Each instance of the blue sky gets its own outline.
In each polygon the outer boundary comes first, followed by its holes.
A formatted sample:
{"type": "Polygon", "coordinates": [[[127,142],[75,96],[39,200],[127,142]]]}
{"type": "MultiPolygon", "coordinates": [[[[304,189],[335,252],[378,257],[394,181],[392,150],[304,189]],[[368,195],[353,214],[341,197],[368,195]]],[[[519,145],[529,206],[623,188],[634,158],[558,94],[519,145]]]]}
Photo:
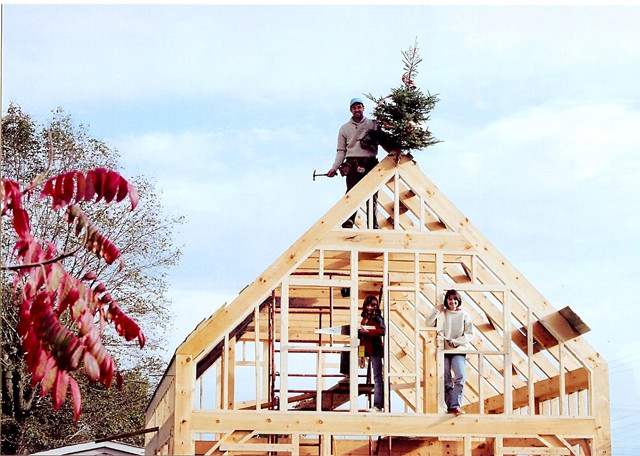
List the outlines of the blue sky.
{"type": "Polygon", "coordinates": [[[344,194],[344,182],[339,178],[311,180],[312,171],[325,172],[333,162],[337,130],[348,118],[348,99],[368,93],[381,97],[400,84],[403,52],[417,40],[422,58],[416,84],[439,97],[429,128],[442,143],[414,154],[422,170],[557,309],[570,305],[593,330],[585,337],[610,362],[614,455],[636,455],[640,436],[640,357],[636,337],[640,312],[636,290],[640,260],[640,127],[640,6],[411,6],[37,5],[4,5],[3,50],[3,111],[11,101],[43,123],[59,105],[77,121],[89,126],[89,133],[121,151],[125,174],[145,174],[155,181],[168,212],[188,216],[176,242],[184,244],[182,264],[171,273],[170,282],[176,326],[170,337],[170,353],[198,323],[252,282],[344,194]]]}

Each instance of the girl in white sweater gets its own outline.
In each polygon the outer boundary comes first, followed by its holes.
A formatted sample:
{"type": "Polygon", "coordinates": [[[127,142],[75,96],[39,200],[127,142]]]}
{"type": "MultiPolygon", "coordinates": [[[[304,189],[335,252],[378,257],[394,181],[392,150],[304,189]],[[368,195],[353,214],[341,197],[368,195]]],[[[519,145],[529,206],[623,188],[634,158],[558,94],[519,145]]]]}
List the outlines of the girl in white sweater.
{"type": "MultiPolygon", "coordinates": [[[[450,289],[445,295],[444,304],[439,305],[428,314],[426,324],[433,327],[440,312],[443,312],[443,329],[440,335],[444,338],[446,350],[458,348],[462,349],[469,348],[468,344],[474,335],[474,328],[470,317],[467,312],[461,309],[462,300],[458,292],[450,289]]],[[[444,360],[445,402],[449,413],[459,415],[464,413],[461,408],[464,386],[466,379],[466,355],[462,353],[445,353],[444,360]]]]}

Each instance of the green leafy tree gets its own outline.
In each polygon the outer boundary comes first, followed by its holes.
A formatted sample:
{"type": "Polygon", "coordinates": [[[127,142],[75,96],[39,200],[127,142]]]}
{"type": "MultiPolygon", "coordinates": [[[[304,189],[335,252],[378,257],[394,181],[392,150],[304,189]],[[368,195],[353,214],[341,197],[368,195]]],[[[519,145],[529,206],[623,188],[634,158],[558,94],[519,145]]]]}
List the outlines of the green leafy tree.
{"type": "Polygon", "coordinates": [[[406,153],[431,146],[441,141],[433,137],[426,124],[430,119],[430,113],[439,100],[436,96],[429,93],[425,95],[416,85],[414,81],[418,73],[417,67],[423,61],[419,55],[416,41],[415,45],[408,50],[402,52],[404,67],[401,86],[393,89],[389,95],[377,98],[369,94],[365,95],[376,104],[373,113],[373,117],[381,128],[374,137],[384,148],[397,154],[406,153]]]}
{"type": "Polygon", "coordinates": [[[52,120],[45,126],[38,125],[17,106],[11,104],[2,122],[3,148],[3,213],[12,213],[13,217],[3,217],[2,262],[5,271],[18,258],[18,264],[41,262],[47,265],[40,268],[12,269],[20,279],[11,283],[3,274],[2,287],[2,453],[25,453],[136,430],[142,426],[142,415],[150,389],[161,372],[165,332],[169,324],[166,277],[167,269],[178,261],[180,252],[172,243],[173,230],[183,219],[166,215],[151,182],[140,176],[127,183],[118,173],[118,153],[104,143],[89,136],[86,127],[73,125],[70,117],[60,110],[54,111],[52,120]],[[99,335],[102,349],[98,351],[83,326],[90,329],[95,322],[106,330],[99,335]],[[94,204],[94,199],[114,202],[130,198],[134,207],[139,196],[142,204],[134,211],[122,204],[94,204]],[[115,379],[122,392],[109,388],[114,370],[118,372],[115,379]],[[24,241],[24,233],[49,242],[24,241]],[[71,388],[73,403],[64,402],[67,387],[71,388]],[[143,352],[131,350],[135,342],[146,345],[143,352]],[[41,199],[31,189],[42,182],[41,199]],[[54,360],[56,370],[42,360],[45,355],[54,360]],[[41,394],[49,392],[56,412],[41,394]],[[26,189],[18,189],[17,182],[32,182],[26,189]],[[28,205],[28,218],[22,211],[21,205],[28,205]],[[59,216],[60,209],[66,209],[66,219],[59,216]],[[53,290],[48,295],[33,290],[53,290]],[[71,290],[80,290],[80,299],[71,290]],[[87,168],[88,172],[68,171],[87,168]],[[122,254],[127,263],[118,262],[122,254]],[[37,352],[42,359],[33,359],[37,352]],[[83,410],[80,415],[80,396],[83,410]]]}

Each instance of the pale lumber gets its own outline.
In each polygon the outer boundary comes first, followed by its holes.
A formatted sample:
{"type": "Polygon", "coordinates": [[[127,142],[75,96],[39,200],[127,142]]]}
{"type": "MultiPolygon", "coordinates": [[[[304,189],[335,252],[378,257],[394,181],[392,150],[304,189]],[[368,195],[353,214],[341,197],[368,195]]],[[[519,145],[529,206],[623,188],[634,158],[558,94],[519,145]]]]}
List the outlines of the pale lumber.
{"type": "Polygon", "coordinates": [[[405,232],[385,231],[381,230],[367,231],[354,230],[349,232],[341,231],[334,231],[329,233],[320,240],[317,246],[328,249],[343,249],[350,250],[356,248],[360,250],[403,250],[408,249],[428,252],[433,251],[462,252],[470,250],[474,247],[461,235],[454,233],[405,232]]]}
{"type": "Polygon", "coordinates": [[[368,435],[419,436],[463,436],[467,434],[489,436],[501,435],[518,436],[526,436],[544,434],[569,435],[575,438],[593,438],[595,419],[584,417],[529,416],[525,418],[514,415],[464,415],[460,416],[436,414],[408,414],[355,412],[312,412],[252,410],[248,411],[211,411],[195,410],[192,417],[192,431],[197,433],[228,432],[238,429],[251,429],[258,434],[280,434],[285,430],[290,433],[307,434],[368,435]]]}
{"type": "MultiPolygon", "coordinates": [[[[399,214],[399,225],[403,230],[415,232],[420,230],[420,226],[416,223],[409,217],[405,214],[409,209],[401,203],[399,214]]],[[[388,219],[385,220],[389,221],[393,221],[393,208],[394,200],[384,191],[380,191],[378,194],[378,205],[388,213],[390,214],[388,219]]]]}
{"type": "MultiPolygon", "coordinates": [[[[534,385],[534,395],[536,399],[543,401],[558,398],[560,395],[559,386],[560,382],[559,375],[551,378],[537,381],[534,385]]],[[[577,392],[588,388],[589,384],[589,371],[583,367],[565,374],[565,386],[567,394],[577,392]]],[[[485,413],[502,413],[504,409],[504,399],[502,395],[496,395],[485,399],[484,406],[485,413]]],[[[528,405],[528,400],[529,390],[527,386],[523,386],[512,391],[514,409],[524,407],[528,405]]],[[[478,409],[478,403],[467,405],[464,409],[474,414],[478,409]]]]}
{"type": "Polygon", "coordinates": [[[172,435],[173,428],[174,424],[173,415],[170,415],[165,423],[159,428],[158,432],[149,438],[149,435],[146,439],[145,450],[145,454],[153,454],[158,449],[167,444],[172,435]]]}
{"type": "Polygon", "coordinates": [[[576,332],[580,334],[584,334],[590,331],[591,329],[568,305],[558,311],[567,321],[570,325],[576,332]]]}
{"type": "Polygon", "coordinates": [[[177,454],[194,454],[195,450],[192,425],[191,420],[194,401],[193,400],[193,395],[196,378],[195,377],[195,361],[189,356],[176,354],[175,402],[174,423],[173,429],[174,433],[172,453],[177,454]]]}
{"type": "Polygon", "coordinates": [[[502,447],[502,454],[505,455],[567,455],[571,454],[570,450],[566,448],[536,447],[502,447]]]}
{"type": "Polygon", "coordinates": [[[598,448],[598,455],[606,456],[611,454],[611,426],[610,407],[609,384],[609,377],[607,363],[600,361],[595,363],[593,370],[593,374],[591,386],[592,392],[590,403],[591,411],[596,419],[596,437],[594,447],[598,448]]]}
{"type": "Polygon", "coordinates": [[[169,391],[173,390],[174,386],[175,370],[175,355],[170,361],[168,366],[160,382],[154,392],[145,414],[145,423],[146,427],[150,427],[164,424],[158,421],[158,415],[160,404],[164,399],[166,402],[166,397],[169,391]]]}
{"type": "MultiPolygon", "coordinates": [[[[410,188],[400,192],[400,204],[405,208],[411,211],[415,216],[419,221],[421,211],[424,225],[429,231],[444,230],[448,228],[438,218],[434,217],[432,213],[424,207],[420,207],[420,201],[417,194],[410,188]]],[[[392,189],[388,181],[386,186],[392,190],[392,189]]]]}

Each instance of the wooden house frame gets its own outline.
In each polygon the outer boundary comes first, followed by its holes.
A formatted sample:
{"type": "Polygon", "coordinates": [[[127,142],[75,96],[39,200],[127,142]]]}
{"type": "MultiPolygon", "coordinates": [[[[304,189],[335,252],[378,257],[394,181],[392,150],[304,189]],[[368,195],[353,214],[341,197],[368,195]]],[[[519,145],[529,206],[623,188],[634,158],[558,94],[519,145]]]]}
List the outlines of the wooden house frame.
{"type": "Polygon", "coordinates": [[[589,329],[569,307],[557,311],[424,175],[410,155],[385,158],[279,258],[233,300],[197,326],[176,351],[146,411],[146,427],[159,429],[147,436],[146,454],[315,455],[401,454],[406,455],[611,455],[608,377],[607,363],[580,335],[589,329]],[[436,335],[437,328],[425,326],[425,316],[451,288],[459,291],[477,332],[467,356],[467,381],[462,416],[447,414],[443,401],[443,358],[446,351],[436,335]],[[385,410],[380,413],[368,412],[372,389],[367,370],[358,366],[358,327],[363,297],[379,294],[387,329],[385,337],[385,410]],[[374,194],[378,197],[379,229],[372,229],[366,217],[374,194]],[[356,228],[342,229],[342,222],[357,211],[356,228]]]}

